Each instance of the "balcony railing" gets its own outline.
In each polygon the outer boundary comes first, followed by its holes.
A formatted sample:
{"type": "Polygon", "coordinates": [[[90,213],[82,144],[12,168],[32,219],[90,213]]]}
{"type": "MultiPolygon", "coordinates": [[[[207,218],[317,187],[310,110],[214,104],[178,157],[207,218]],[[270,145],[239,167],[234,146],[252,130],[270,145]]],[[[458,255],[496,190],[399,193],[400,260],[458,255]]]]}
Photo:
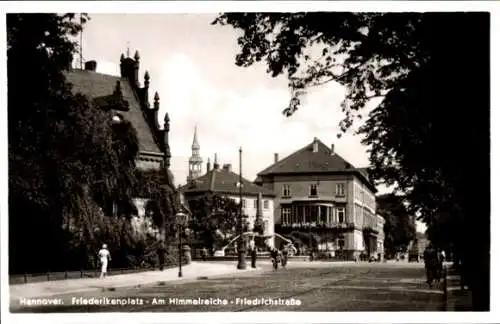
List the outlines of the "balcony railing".
{"type": "Polygon", "coordinates": [[[333,223],[327,222],[315,222],[309,223],[305,222],[307,223],[282,223],[279,225],[283,228],[334,228],[345,229],[353,227],[355,225],[352,223],[347,223],[345,222],[341,223],[337,222],[333,223]]]}

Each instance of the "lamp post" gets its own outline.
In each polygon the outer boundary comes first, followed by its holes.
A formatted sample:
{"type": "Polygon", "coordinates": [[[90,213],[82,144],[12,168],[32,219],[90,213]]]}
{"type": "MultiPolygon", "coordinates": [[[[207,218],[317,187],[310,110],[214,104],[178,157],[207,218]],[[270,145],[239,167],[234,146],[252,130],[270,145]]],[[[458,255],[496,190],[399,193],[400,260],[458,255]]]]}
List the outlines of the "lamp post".
{"type": "Polygon", "coordinates": [[[179,260],[179,268],[178,277],[183,277],[182,270],[182,224],[186,221],[187,215],[181,212],[180,212],[176,214],[176,217],[178,225],[179,246],[178,250],[179,260]]]}
{"type": "Polygon", "coordinates": [[[245,244],[243,236],[243,206],[242,202],[243,196],[242,167],[242,149],[240,146],[239,151],[239,204],[240,204],[238,228],[240,237],[238,247],[238,260],[237,269],[241,270],[246,269],[246,262],[245,258],[246,250],[245,244]]]}

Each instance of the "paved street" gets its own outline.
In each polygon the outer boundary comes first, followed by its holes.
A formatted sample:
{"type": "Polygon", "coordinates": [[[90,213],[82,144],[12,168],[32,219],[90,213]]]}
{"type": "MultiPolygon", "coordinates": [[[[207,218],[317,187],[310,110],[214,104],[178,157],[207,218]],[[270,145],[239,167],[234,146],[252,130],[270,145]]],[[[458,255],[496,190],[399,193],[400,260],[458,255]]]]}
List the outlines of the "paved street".
{"type": "Polygon", "coordinates": [[[249,272],[237,275],[228,275],[199,280],[166,282],[162,285],[157,284],[136,288],[122,288],[114,291],[96,292],[86,292],[55,296],[51,298],[59,298],[63,305],[15,307],[12,311],[19,312],[147,312],[193,312],[216,311],[439,311],[443,308],[442,290],[437,288],[429,289],[424,281],[424,272],[422,264],[393,263],[377,264],[369,264],[301,263],[297,262],[288,268],[272,271],[269,264],[260,265],[267,271],[249,272]],[[92,305],[84,304],[94,297],[94,304],[100,301],[101,305],[92,305]],[[115,305],[126,300],[128,305],[115,305]],[[273,302],[282,305],[270,305],[270,298],[273,302]],[[116,304],[103,305],[107,302],[116,304]]]}

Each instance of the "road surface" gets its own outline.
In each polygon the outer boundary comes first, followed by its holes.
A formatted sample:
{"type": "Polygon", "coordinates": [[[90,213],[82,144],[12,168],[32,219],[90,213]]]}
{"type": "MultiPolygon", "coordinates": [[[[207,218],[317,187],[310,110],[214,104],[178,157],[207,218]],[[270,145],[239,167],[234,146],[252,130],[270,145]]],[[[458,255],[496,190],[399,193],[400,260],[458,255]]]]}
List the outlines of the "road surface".
{"type": "Polygon", "coordinates": [[[373,263],[341,264],[319,263],[293,263],[286,269],[281,268],[277,271],[272,271],[269,264],[263,264],[267,271],[250,273],[186,282],[174,282],[137,288],[120,288],[115,291],[92,292],[54,296],[62,305],[16,307],[13,312],[43,313],[52,312],[194,312],[221,311],[226,312],[257,311],[319,311],[323,312],[340,311],[440,311],[443,306],[443,293],[441,288],[429,288],[425,282],[425,273],[422,264],[373,263]]]}

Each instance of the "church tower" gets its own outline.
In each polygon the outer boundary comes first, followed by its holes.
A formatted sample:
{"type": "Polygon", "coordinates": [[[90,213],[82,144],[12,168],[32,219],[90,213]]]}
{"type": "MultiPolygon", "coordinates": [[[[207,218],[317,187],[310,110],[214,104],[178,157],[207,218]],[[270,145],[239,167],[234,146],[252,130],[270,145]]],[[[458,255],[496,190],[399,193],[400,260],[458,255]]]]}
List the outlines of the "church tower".
{"type": "Polygon", "coordinates": [[[197,135],[197,127],[195,126],[194,136],[192,146],[192,155],[189,159],[189,174],[187,178],[187,182],[189,182],[197,178],[202,175],[202,167],[203,161],[201,157],[200,156],[200,146],[198,142],[197,135]]]}

